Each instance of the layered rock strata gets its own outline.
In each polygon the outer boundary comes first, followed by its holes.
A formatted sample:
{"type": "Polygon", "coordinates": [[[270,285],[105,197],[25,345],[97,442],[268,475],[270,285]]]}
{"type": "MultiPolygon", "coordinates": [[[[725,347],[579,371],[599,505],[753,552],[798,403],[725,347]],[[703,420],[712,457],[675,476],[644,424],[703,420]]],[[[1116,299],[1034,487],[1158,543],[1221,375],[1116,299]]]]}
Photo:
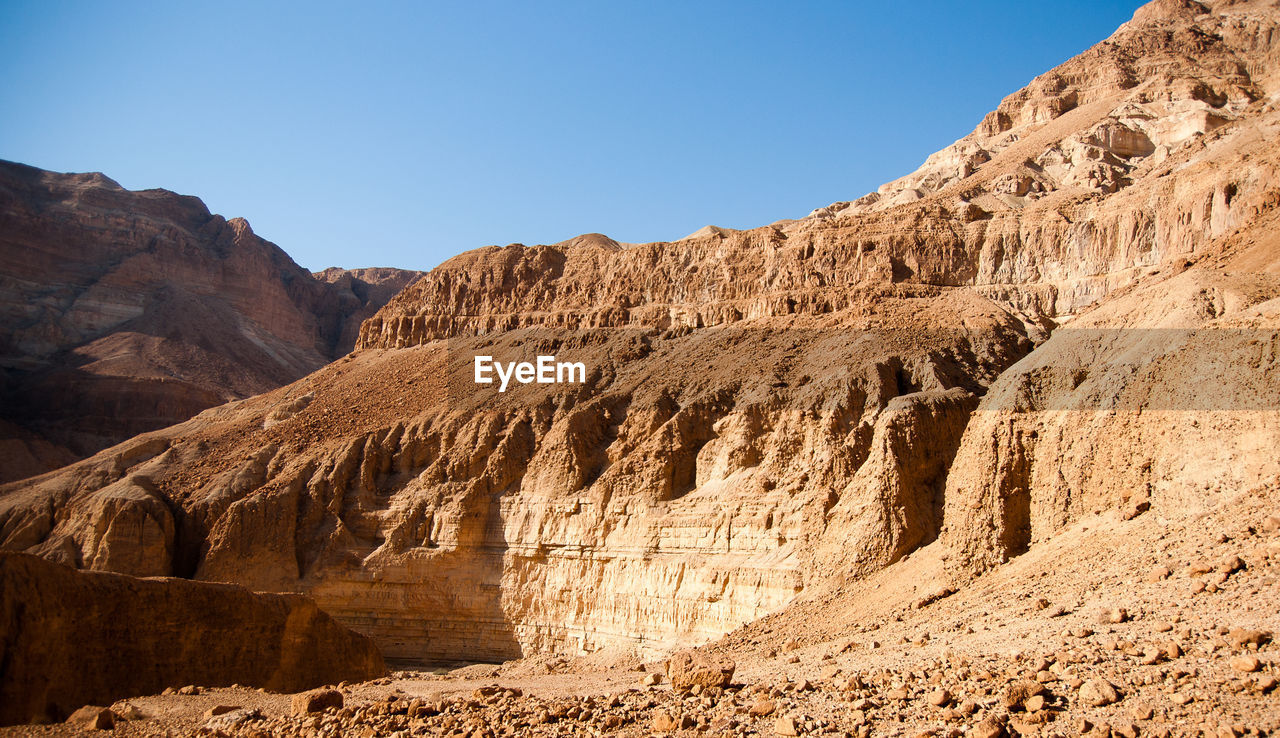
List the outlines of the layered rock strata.
{"type": "Polygon", "coordinates": [[[0,552],[0,725],[61,720],[85,704],[107,705],[123,697],[158,693],[167,687],[246,685],[281,691],[297,691],[327,683],[376,678],[385,670],[376,647],[366,638],[339,625],[304,596],[285,594],[254,594],[237,586],[180,580],[140,579],[116,574],[78,571],[28,555],[0,552]]]}
{"type": "Polygon", "coordinates": [[[931,545],[957,582],[1025,551],[1096,510],[1145,503],[1163,516],[1189,515],[1243,489],[1272,495],[1278,485],[1275,350],[1278,246],[1275,242],[1280,14],[1272,4],[1161,2],[1149,4],[1111,38],[1011,96],[968,137],[877,197],[749,231],[709,229],[677,243],[624,245],[594,234],[551,246],[486,248],[456,257],[406,289],[362,325],[357,352],[285,388],[205,412],[183,425],[144,435],[40,480],[0,488],[0,544],[85,567],[122,568],[311,593],[325,610],[376,639],[389,657],[414,660],[499,659],[542,651],[581,653],[612,646],[656,650],[708,639],[803,598],[819,599],[931,545]],[[504,393],[472,382],[476,354],[513,362],[550,354],[589,367],[583,384],[515,384],[504,393]]]}

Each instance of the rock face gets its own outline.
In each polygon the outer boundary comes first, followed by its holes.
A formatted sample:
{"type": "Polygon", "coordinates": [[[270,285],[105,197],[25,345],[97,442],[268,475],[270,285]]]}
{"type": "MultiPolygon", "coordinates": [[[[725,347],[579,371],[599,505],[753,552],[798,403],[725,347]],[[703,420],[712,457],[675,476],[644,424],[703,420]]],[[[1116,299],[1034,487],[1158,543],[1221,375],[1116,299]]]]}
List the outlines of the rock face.
{"type": "Polygon", "coordinates": [[[369,640],[340,626],[303,596],[279,594],[254,594],[236,586],[176,580],[137,579],[122,575],[77,571],[27,555],[0,552],[0,694],[0,725],[37,721],[61,720],[85,704],[109,704],[123,697],[158,693],[166,687],[248,685],[280,691],[296,691],[327,683],[375,678],[385,671],[380,654],[369,640]]]}
{"type": "Polygon", "coordinates": [[[328,270],[315,279],[274,245],[255,236],[245,221],[212,215],[198,199],[160,190],[129,192],[100,174],[64,175],[0,161],[0,316],[0,392],[4,414],[0,479],[9,480],[40,473],[143,432],[179,422],[208,407],[278,387],[351,350],[358,324],[418,274],[403,270],[328,270]]]}
{"type": "MultiPolygon", "coordinates": [[[[751,231],[708,229],[675,243],[623,245],[594,233],[556,245],[493,247],[460,255],[409,286],[361,326],[357,352],[287,386],[140,437],[46,477],[0,488],[0,545],[91,568],[118,568],[306,592],[336,618],[375,639],[391,659],[503,659],[539,651],[582,653],[614,645],[654,652],[713,638],[773,611],[824,597],[930,546],[944,549],[950,575],[960,581],[1051,538],[1086,514],[1118,506],[1184,516],[1244,492],[1273,496],[1280,487],[1277,350],[1280,245],[1275,241],[1280,122],[1280,13],[1272,4],[1160,2],[1147,6],[1111,38],[1011,96],[971,134],[880,194],[751,231]],[[582,383],[477,385],[472,370],[478,354],[506,362],[551,355],[587,368],[582,383]]],[[[951,592],[934,582],[925,606],[951,592]]]]}

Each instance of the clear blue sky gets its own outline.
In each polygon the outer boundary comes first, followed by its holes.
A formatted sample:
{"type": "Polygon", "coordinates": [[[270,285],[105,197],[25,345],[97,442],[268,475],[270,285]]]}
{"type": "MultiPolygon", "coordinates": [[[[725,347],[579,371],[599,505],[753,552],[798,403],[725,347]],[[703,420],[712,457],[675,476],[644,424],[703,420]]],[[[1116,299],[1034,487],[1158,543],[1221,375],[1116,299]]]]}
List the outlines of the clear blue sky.
{"type": "Polygon", "coordinates": [[[595,230],[622,241],[674,240],[707,224],[749,228],[857,196],[918,166],[927,155],[970,131],[1004,95],[1110,34],[1141,3],[1130,0],[1003,2],[581,2],[101,2],[0,0],[0,157],[59,171],[102,171],[130,189],[161,187],[199,196],[218,214],[243,217],[307,268],[385,265],[427,269],[456,253],[488,244],[550,243],[595,230]]]}

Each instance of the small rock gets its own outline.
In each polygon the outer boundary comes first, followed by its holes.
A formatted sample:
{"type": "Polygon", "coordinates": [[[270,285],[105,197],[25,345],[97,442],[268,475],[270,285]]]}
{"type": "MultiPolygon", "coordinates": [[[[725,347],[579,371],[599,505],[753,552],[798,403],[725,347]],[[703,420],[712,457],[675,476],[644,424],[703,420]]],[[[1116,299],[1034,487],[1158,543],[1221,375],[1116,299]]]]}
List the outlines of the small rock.
{"type": "Polygon", "coordinates": [[[1126,622],[1129,618],[1129,613],[1125,608],[1117,607],[1111,609],[1104,613],[1103,622],[1111,624],[1118,624],[1126,622]]]}
{"type": "Polygon", "coordinates": [[[781,717],[776,720],[773,726],[775,734],[783,736],[796,736],[800,735],[800,728],[796,721],[790,717],[781,717]]]}
{"type": "Polygon", "coordinates": [[[1144,499],[1133,502],[1122,509],[1121,516],[1123,520],[1131,520],[1146,512],[1150,509],[1150,502],[1144,499]]]}
{"type": "Polygon", "coordinates": [[[942,707],[948,704],[952,701],[952,695],[946,688],[934,690],[928,694],[927,701],[932,705],[938,707],[942,707]]]}
{"type": "Polygon", "coordinates": [[[1215,570],[1219,573],[1229,575],[1245,568],[1245,563],[1238,555],[1227,555],[1215,566],[1215,570]]]}
{"type": "Polygon", "coordinates": [[[187,696],[200,694],[201,691],[199,687],[194,685],[187,685],[177,690],[177,694],[187,696]]]}
{"type": "Polygon", "coordinates": [[[1025,709],[1026,702],[1032,697],[1044,694],[1045,688],[1043,684],[1033,680],[1021,679],[1013,682],[1009,685],[1004,702],[1007,709],[1025,709]]]}
{"type": "Polygon", "coordinates": [[[1138,728],[1133,722],[1121,719],[1114,722],[1111,726],[1112,733],[1123,738],[1137,738],[1138,734],[1138,728]]]}
{"type": "Polygon", "coordinates": [[[968,735],[972,738],[1001,738],[1006,735],[1004,723],[997,715],[990,715],[975,725],[968,735]]]}
{"type": "Polygon", "coordinates": [[[657,732],[671,732],[679,729],[679,722],[668,712],[664,710],[658,710],[653,713],[651,721],[653,729],[657,732]]]}
{"type": "Polygon", "coordinates": [[[766,698],[760,698],[747,710],[750,715],[758,717],[764,717],[772,714],[777,708],[776,703],[766,698]]]}
{"type": "Polygon", "coordinates": [[[332,689],[325,689],[321,688],[293,695],[291,699],[291,712],[296,715],[303,715],[316,712],[321,712],[329,708],[337,709],[343,707],[343,697],[340,691],[332,689]]]}
{"type": "Polygon", "coordinates": [[[240,709],[240,706],[224,705],[216,705],[206,710],[203,714],[204,719],[210,718],[240,709]]]}
{"type": "Polygon", "coordinates": [[[90,705],[85,705],[74,712],[65,720],[66,724],[71,725],[87,730],[104,730],[113,729],[118,716],[109,708],[90,705]]]}
{"type": "Polygon", "coordinates": [[[1146,581],[1152,583],[1161,581],[1167,579],[1172,573],[1168,567],[1162,566],[1158,566],[1147,572],[1146,581]]]}
{"type": "Polygon", "coordinates": [[[1108,705],[1119,701],[1120,696],[1114,685],[1104,679],[1096,678],[1087,681],[1082,684],[1079,691],[1079,698],[1087,705],[1095,707],[1108,705]]]}
{"type": "Polygon", "coordinates": [[[1204,562],[1197,562],[1188,566],[1186,572],[1187,576],[1194,577],[1206,574],[1213,570],[1212,566],[1204,562]]]}
{"type": "Polygon", "coordinates": [[[1233,648],[1240,649],[1251,645],[1255,647],[1260,647],[1268,643],[1272,640],[1272,633],[1269,631],[1245,629],[1241,628],[1233,628],[1227,632],[1227,640],[1233,648]]]}
{"type": "Polygon", "coordinates": [[[229,733],[236,728],[251,721],[261,720],[263,716],[257,709],[239,709],[209,719],[203,726],[205,730],[214,733],[229,733]]]}
{"type": "Polygon", "coordinates": [[[1257,658],[1250,656],[1243,656],[1234,658],[1230,662],[1231,668],[1237,671],[1248,673],[1257,672],[1261,667],[1261,663],[1257,658]]]}
{"type": "Polygon", "coordinates": [[[646,686],[655,686],[661,682],[661,676],[656,673],[648,673],[642,680],[642,684],[646,686]]]}
{"type": "Polygon", "coordinates": [[[1027,699],[1023,706],[1027,712],[1038,712],[1045,708],[1046,701],[1043,695],[1036,695],[1027,699]]]}
{"type": "Polygon", "coordinates": [[[1138,703],[1132,707],[1130,713],[1135,720],[1149,720],[1154,716],[1154,711],[1152,707],[1143,703],[1138,703]]]}

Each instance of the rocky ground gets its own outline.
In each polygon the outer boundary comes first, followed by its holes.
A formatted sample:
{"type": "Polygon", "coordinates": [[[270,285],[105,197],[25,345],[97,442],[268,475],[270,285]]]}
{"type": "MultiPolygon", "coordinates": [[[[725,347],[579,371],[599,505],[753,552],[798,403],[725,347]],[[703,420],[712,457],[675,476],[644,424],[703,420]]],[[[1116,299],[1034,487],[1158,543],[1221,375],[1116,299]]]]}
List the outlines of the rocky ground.
{"type": "MultiPolygon", "coordinates": [[[[664,664],[607,652],[575,660],[546,656],[501,664],[400,671],[382,679],[290,696],[245,688],[190,688],[117,702],[110,707],[117,735],[424,735],[461,736],[818,735],[1056,736],[1270,735],[1280,728],[1277,682],[1280,648],[1271,640],[1280,623],[1280,517],[1274,516],[1274,494],[1255,490],[1209,513],[1171,520],[1138,510],[1106,512],[1069,529],[1051,543],[959,587],[934,589],[943,562],[931,546],[849,590],[828,593],[741,629],[698,651],[701,659],[736,663],[728,684],[674,689],[664,664]]],[[[83,713],[64,725],[3,728],[0,736],[74,734],[85,726],[83,713]]]]}

